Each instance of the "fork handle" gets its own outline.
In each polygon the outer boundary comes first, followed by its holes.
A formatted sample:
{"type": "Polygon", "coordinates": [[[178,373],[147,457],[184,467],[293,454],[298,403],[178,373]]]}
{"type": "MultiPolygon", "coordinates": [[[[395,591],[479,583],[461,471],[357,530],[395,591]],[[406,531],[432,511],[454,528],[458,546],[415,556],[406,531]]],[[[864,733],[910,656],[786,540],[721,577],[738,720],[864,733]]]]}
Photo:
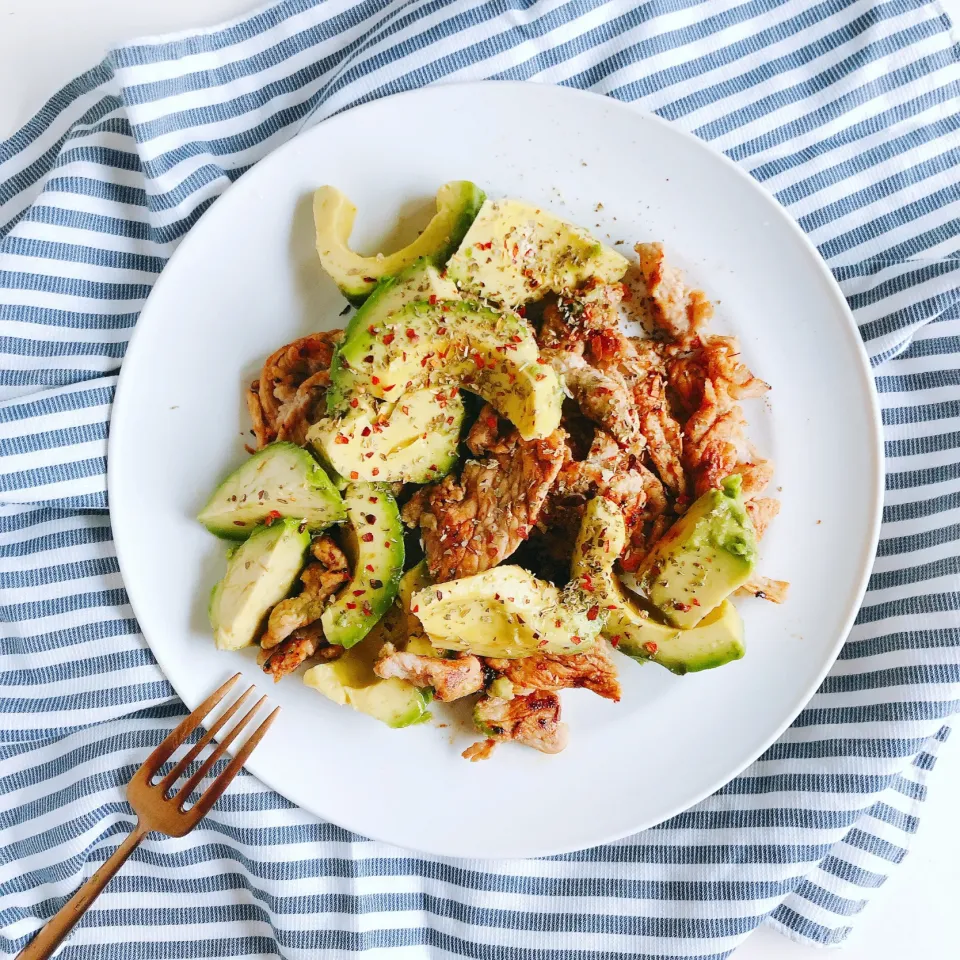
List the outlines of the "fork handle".
{"type": "Polygon", "coordinates": [[[48,922],[34,939],[18,955],[17,960],[47,960],[66,938],[107,884],[137,847],[149,831],[138,822],[134,829],[113,853],[48,922]]]}

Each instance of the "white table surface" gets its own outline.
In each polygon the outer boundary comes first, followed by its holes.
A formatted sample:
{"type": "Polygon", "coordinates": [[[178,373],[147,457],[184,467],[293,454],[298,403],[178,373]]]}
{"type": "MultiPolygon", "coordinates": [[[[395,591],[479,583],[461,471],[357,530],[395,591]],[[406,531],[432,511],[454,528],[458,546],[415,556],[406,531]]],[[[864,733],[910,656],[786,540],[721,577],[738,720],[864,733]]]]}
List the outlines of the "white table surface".
{"type": "MultiPolygon", "coordinates": [[[[261,6],[247,0],[0,0],[0,141],[34,114],[47,98],[77,74],[96,64],[110,46],[140,36],[215,24],[261,6]]],[[[854,932],[842,948],[844,960],[900,960],[922,956],[926,960],[947,960],[958,955],[956,920],[960,890],[960,826],[956,812],[960,789],[960,734],[945,745],[931,780],[931,797],[921,812],[921,824],[911,852],[856,922],[854,932]]],[[[736,952],[736,960],[810,960],[821,951],[794,943],[761,927],[736,952]]],[[[960,0],[944,0],[945,7],[960,24],[960,0]]]]}

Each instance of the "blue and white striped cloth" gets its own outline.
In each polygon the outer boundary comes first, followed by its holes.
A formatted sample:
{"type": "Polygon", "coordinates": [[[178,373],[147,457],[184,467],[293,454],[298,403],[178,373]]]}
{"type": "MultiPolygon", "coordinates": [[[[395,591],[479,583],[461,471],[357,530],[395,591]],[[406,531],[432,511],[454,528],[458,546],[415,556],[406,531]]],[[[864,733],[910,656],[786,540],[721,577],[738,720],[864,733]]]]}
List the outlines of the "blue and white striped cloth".
{"type": "Polygon", "coordinates": [[[662,826],[599,849],[539,861],[442,861],[371,842],[314,819],[245,775],[195,833],[180,840],[148,840],[89,914],[61,956],[68,958],[310,957],[359,951],[537,960],[546,957],[724,957],[761,922],[813,943],[835,944],[908,847],[937,751],[960,700],[960,290],[960,51],[938,4],[864,0],[649,0],[286,0],[221,28],[123,46],[62,90],[0,149],[0,775],[0,953],[9,958],[113,848],[132,823],[123,788],[134,769],[184,712],[145,646],[120,580],[106,509],[104,445],[116,373],[145,297],[180,238],[227,185],[304,124],[369,99],[429,83],[495,77],[568,84],[608,94],[656,112],[722,149],[769,189],[809,233],[844,288],[875,363],[886,434],[887,475],[884,525],[870,590],[849,641],[820,691],[779,743],[720,793],[662,826]]]}

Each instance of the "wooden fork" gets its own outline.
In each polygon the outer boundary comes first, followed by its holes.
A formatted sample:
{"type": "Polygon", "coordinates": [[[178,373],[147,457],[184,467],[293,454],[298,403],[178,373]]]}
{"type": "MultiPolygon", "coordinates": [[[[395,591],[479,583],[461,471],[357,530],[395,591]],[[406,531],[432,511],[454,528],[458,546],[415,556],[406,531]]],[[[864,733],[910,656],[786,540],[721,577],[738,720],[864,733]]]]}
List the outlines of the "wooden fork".
{"type": "Polygon", "coordinates": [[[134,775],[128,786],[127,797],[138,818],[135,829],[48,923],[18,956],[17,960],[47,960],[63,941],[121,866],[149,832],[154,831],[173,837],[180,837],[192,830],[224,792],[274,720],[280,708],[275,708],[252,733],[227,766],[200,795],[196,802],[187,810],[182,809],[193,791],[240,733],[248,725],[267,698],[263,697],[234,725],[211,754],[174,795],[166,796],[190,764],[235,715],[255,688],[251,686],[215,721],[208,731],[156,785],[151,782],[175,751],[224,698],[241,675],[236,674],[209,697],[174,729],[153,752],[134,775]]]}

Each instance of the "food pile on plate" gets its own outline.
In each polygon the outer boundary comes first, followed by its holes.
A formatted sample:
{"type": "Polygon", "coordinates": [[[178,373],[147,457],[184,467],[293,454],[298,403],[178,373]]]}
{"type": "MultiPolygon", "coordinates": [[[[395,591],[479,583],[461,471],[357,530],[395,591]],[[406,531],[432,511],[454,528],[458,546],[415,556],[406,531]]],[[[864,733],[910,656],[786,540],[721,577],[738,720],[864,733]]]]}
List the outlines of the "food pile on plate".
{"type": "Polygon", "coordinates": [[[231,651],[256,644],[263,669],[278,679],[309,663],[302,680],[325,696],[397,728],[425,721],[430,703],[472,697],[479,739],[463,756],[481,760],[504,740],[556,754],[568,743],[558,692],[577,686],[616,702],[621,696],[617,670],[629,661],[656,662],[677,675],[717,667],[744,656],[743,624],[731,597],[745,593],[781,602],[788,585],[756,575],[757,543],[780,504],[762,495],[773,470],[748,441],[741,399],[762,396],[769,388],[742,364],[736,339],[706,334],[713,306],[665,261],[660,243],[637,244],[635,262],[540,207],[512,199],[490,200],[471,182],[455,181],[439,188],[436,214],[414,243],[393,254],[361,257],[348,247],[356,208],[332,186],[317,190],[314,205],[319,261],[355,310],[344,329],[310,334],[272,353],[247,395],[257,450],[215,490],[198,518],[213,534],[230,541],[226,573],[213,589],[209,610],[217,647],[231,651]]]}

